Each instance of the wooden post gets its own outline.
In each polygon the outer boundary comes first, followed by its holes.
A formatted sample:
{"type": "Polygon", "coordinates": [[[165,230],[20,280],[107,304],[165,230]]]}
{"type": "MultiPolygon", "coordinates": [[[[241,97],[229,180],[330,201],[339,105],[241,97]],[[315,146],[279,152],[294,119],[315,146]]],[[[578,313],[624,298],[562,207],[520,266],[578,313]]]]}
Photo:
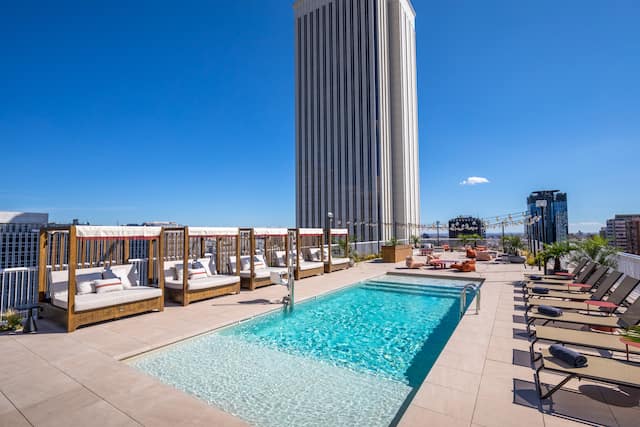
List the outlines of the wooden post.
{"type": "MultiPolygon", "coordinates": [[[[221,240],[222,238],[218,236],[218,237],[214,238],[216,239],[216,252],[215,259],[216,269],[218,273],[220,273],[224,270],[222,270],[221,261],[221,240]]],[[[237,260],[239,260],[239,256],[237,256],[237,260]]]]}
{"type": "Polygon", "coordinates": [[[205,255],[205,239],[206,238],[202,237],[200,239],[200,256],[198,257],[203,258],[205,255]]]}
{"type": "Polygon", "coordinates": [[[299,278],[300,276],[300,268],[301,260],[300,255],[301,243],[300,232],[299,228],[295,228],[296,236],[296,274],[299,278]]]}
{"type": "Polygon", "coordinates": [[[39,255],[38,264],[38,301],[42,302],[45,298],[46,292],[47,270],[46,272],[47,260],[47,255],[46,251],[47,247],[47,241],[48,233],[46,228],[41,228],[39,231],[39,250],[38,257],[39,255]]]}
{"type": "Polygon", "coordinates": [[[290,260],[289,251],[289,235],[288,230],[287,228],[287,233],[285,237],[285,242],[284,246],[285,250],[285,266],[288,268],[290,260]]]}
{"type": "MultiPolygon", "coordinates": [[[[130,241],[125,239],[124,241],[123,239],[123,264],[128,264],[130,256],[130,241]]],[[[154,242],[150,239],[149,243],[150,245],[154,242]]]]}
{"type": "MultiPolygon", "coordinates": [[[[255,270],[254,261],[254,257],[256,249],[255,234],[255,230],[252,228],[250,231],[250,289],[254,291],[255,270]]],[[[265,247],[267,242],[265,236],[265,247]]],[[[238,259],[238,263],[240,263],[240,259],[238,259]]],[[[241,267],[241,263],[238,267],[239,268],[241,267]]]]}
{"type": "Polygon", "coordinates": [[[332,241],[333,241],[332,237],[331,228],[329,227],[327,235],[328,239],[328,258],[329,272],[332,272],[332,241]]]}
{"type": "Polygon", "coordinates": [[[188,306],[188,275],[189,253],[189,235],[188,226],[185,226],[183,230],[183,285],[182,294],[183,302],[183,306],[188,306]]]}
{"type": "MultiPolygon", "coordinates": [[[[161,306],[160,311],[163,311],[164,307],[164,246],[163,248],[164,240],[164,231],[162,228],[160,234],[155,242],[157,242],[158,246],[157,266],[158,270],[158,286],[162,293],[162,302],[161,306]]],[[[149,240],[149,246],[150,252],[148,255],[150,260],[152,259],[153,247],[154,240],[149,240]]]]}
{"type": "Polygon", "coordinates": [[[241,236],[241,232],[239,228],[238,230],[238,234],[236,237],[236,275],[240,277],[240,270],[239,266],[240,256],[241,236]]]}
{"type": "Polygon", "coordinates": [[[76,226],[72,225],[69,230],[68,259],[68,289],[67,296],[68,294],[67,309],[67,332],[73,332],[76,328],[74,320],[76,286],[77,249],[76,226]]]}
{"type": "MultiPolygon", "coordinates": [[[[154,273],[154,257],[155,253],[154,248],[154,240],[149,240],[148,243],[148,255],[147,253],[148,258],[147,265],[148,263],[147,270],[147,283],[149,284],[153,283],[154,273]]],[[[164,252],[160,242],[163,240],[158,239],[158,253],[159,254],[164,252]]],[[[163,270],[159,270],[159,275],[163,275],[163,270]]],[[[161,259],[162,256],[158,255],[158,263],[161,259]]],[[[161,237],[164,233],[164,230],[161,231],[161,237]]]]}

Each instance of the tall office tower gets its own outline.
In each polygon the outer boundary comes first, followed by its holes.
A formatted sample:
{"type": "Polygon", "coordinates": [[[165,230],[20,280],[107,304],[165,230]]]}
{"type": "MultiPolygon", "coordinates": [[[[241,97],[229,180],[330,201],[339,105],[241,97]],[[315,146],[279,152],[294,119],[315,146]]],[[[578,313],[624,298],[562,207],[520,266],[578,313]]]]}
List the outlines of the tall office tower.
{"type": "Polygon", "coordinates": [[[325,227],[329,225],[346,228],[360,241],[386,240],[392,237],[403,239],[419,234],[419,188],[415,30],[415,13],[409,0],[297,0],[295,5],[296,159],[296,222],[299,227],[325,227]],[[327,216],[330,211],[333,215],[333,221],[327,216]]]}
{"type": "Polygon", "coordinates": [[[19,267],[37,267],[39,250],[38,244],[39,238],[39,229],[47,225],[48,221],[48,214],[38,213],[8,212],[0,212],[0,269],[19,267]]]}
{"type": "Polygon", "coordinates": [[[544,220],[535,224],[532,230],[534,240],[539,240],[545,243],[551,243],[568,240],[568,224],[567,195],[556,190],[533,191],[527,198],[527,209],[530,216],[542,216],[544,220]],[[544,228],[541,227],[544,223],[544,228]]]}

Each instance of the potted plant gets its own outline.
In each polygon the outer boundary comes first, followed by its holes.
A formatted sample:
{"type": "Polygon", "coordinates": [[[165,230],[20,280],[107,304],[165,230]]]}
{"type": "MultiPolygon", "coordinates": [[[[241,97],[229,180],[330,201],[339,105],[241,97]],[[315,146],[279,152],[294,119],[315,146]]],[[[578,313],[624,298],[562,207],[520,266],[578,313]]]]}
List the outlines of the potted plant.
{"type": "Polygon", "coordinates": [[[397,238],[393,237],[385,244],[381,248],[383,262],[388,263],[396,263],[405,260],[405,258],[414,254],[410,245],[400,244],[397,238]]]}
{"type": "Polygon", "coordinates": [[[506,251],[509,256],[509,262],[514,263],[525,263],[526,259],[524,257],[520,256],[520,252],[524,247],[522,240],[519,236],[505,236],[503,239],[503,245],[506,251]]]}
{"type": "Polygon", "coordinates": [[[20,313],[12,309],[8,309],[2,316],[2,324],[0,324],[0,331],[7,331],[14,332],[22,329],[22,317],[20,313]]]}

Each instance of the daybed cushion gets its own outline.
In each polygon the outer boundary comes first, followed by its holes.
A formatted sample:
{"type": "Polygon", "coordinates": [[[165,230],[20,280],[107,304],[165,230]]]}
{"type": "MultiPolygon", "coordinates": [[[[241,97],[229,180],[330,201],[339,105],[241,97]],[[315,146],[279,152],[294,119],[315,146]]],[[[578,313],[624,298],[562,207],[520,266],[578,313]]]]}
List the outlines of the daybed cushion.
{"type": "Polygon", "coordinates": [[[217,270],[216,267],[215,262],[212,257],[207,257],[203,258],[198,258],[197,261],[198,266],[200,266],[204,268],[207,274],[207,276],[212,276],[217,274],[217,270]]]}
{"type": "Polygon", "coordinates": [[[121,282],[125,289],[127,289],[137,285],[138,283],[138,279],[135,270],[135,265],[131,264],[127,265],[114,265],[107,269],[103,273],[103,277],[104,279],[116,277],[120,278],[121,282]]]}
{"type": "MultiPolygon", "coordinates": [[[[286,273],[286,268],[274,267],[266,267],[268,268],[256,269],[255,272],[255,278],[266,278],[270,277],[270,272],[277,272],[281,274],[286,273]]],[[[240,277],[248,278],[251,277],[250,271],[240,271],[240,277]]]]}
{"type": "Polygon", "coordinates": [[[321,262],[309,262],[305,261],[300,264],[300,265],[299,269],[303,271],[308,270],[319,268],[324,268],[324,264],[321,262]]]}
{"type": "MultiPolygon", "coordinates": [[[[239,276],[225,275],[217,275],[197,280],[188,280],[188,290],[195,290],[213,288],[237,283],[241,282],[239,276]]],[[[166,280],[164,285],[168,288],[181,290],[183,287],[182,281],[178,281],[173,279],[171,280],[166,280]]]]}
{"type": "Polygon", "coordinates": [[[308,260],[313,262],[317,262],[321,260],[321,253],[320,248],[309,248],[308,251],[308,260]]]}
{"type": "Polygon", "coordinates": [[[97,294],[101,294],[118,291],[124,290],[124,287],[121,282],[120,278],[117,277],[113,278],[96,280],[93,283],[97,294]]]}
{"type": "MultiPolygon", "coordinates": [[[[94,293],[83,295],[76,295],[75,300],[75,311],[77,312],[100,308],[132,302],[145,300],[162,296],[162,291],[158,288],[143,286],[137,286],[129,289],[99,294],[94,293]]],[[[51,297],[54,305],[67,309],[67,294],[66,290],[63,292],[59,292],[51,297]]]]}

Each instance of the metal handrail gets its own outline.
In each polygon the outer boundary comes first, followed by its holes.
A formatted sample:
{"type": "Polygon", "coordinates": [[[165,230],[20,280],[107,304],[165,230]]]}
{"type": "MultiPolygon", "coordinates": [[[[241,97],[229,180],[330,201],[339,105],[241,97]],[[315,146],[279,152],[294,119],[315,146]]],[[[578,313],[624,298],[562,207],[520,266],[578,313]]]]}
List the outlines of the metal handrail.
{"type": "Polygon", "coordinates": [[[466,310],[466,293],[467,289],[472,289],[476,290],[476,314],[479,314],[480,306],[480,288],[475,285],[470,283],[464,286],[461,293],[460,298],[460,317],[461,319],[466,310]]]}

